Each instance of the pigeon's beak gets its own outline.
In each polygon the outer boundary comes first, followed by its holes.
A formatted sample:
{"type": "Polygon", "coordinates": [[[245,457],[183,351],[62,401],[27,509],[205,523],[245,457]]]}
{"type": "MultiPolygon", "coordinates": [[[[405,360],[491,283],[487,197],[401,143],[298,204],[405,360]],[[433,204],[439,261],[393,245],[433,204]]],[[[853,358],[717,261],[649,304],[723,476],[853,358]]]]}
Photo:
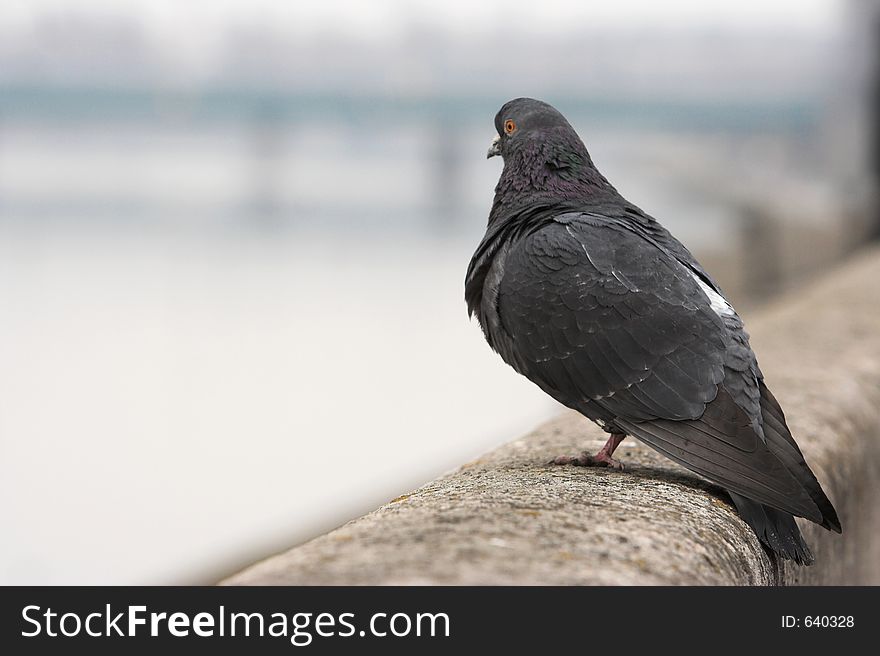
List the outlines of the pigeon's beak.
{"type": "Polygon", "coordinates": [[[487,152],[487,159],[497,155],[501,155],[500,147],[500,143],[501,137],[497,134],[491,143],[489,148],[487,152]]]}

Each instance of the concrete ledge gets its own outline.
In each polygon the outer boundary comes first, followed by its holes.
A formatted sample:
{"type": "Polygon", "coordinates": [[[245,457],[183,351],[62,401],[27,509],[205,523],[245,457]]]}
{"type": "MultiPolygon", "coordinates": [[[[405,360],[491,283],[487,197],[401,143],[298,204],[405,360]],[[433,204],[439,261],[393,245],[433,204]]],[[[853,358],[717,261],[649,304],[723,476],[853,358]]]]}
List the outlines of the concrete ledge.
{"type": "Polygon", "coordinates": [[[336,530],[248,568],[223,582],[231,585],[302,584],[723,584],[744,585],[795,584],[880,584],[880,389],[880,248],[860,254],[833,273],[746,318],[767,381],[784,408],[795,437],[838,510],[845,529],[841,537],[807,522],[800,523],[818,561],[811,568],[797,568],[766,553],[717,488],[629,438],[618,451],[628,470],[621,472],[545,465],[553,456],[601,446],[605,435],[577,414],[571,412],[336,530]]]}

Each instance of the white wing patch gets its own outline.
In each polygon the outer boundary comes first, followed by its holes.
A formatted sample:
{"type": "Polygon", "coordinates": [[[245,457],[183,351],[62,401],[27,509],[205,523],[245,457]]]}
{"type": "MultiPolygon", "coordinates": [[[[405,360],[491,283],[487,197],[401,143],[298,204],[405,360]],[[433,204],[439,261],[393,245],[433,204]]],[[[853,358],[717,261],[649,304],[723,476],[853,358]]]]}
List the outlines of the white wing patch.
{"type": "Polygon", "coordinates": [[[726,316],[736,316],[736,312],[726,299],[708,285],[698,276],[692,272],[690,272],[693,277],[699,285],[708,298],[710,302],[711,309],[722,318],[726,316]]]}

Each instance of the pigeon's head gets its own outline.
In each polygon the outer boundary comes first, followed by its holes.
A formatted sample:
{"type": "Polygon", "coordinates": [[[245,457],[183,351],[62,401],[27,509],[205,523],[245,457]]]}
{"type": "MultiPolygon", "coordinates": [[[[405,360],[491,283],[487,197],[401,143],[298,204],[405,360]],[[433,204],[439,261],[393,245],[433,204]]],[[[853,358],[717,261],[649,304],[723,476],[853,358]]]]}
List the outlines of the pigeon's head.
{"type": "Polygon", "coordinates": [[[498,133],[488,150],[487,157],[502,155],[504,166],[495,189],[495,196],[490,214],[490,222],[514,215],[526,207],[551,205],[560,203],[569,204],[590,197],[613,197],[618,193],[595,167],[585,146],[573,128],[561,113],[545,102],[528,98],[520,98],[507,102],[495,116],[495,126],[498,133]]]}
{"type": "Polygon", "coordinates": [[[529,98],[518,98],[508,102],[499,110],[494,121],[497,133],[487,152],[487,158],[499,155],[505,158],[524,144],[551,139],[559,139],[583,147],[582,143],[574,130],[562,114],[552,106],[544,102],[529,98]]]}

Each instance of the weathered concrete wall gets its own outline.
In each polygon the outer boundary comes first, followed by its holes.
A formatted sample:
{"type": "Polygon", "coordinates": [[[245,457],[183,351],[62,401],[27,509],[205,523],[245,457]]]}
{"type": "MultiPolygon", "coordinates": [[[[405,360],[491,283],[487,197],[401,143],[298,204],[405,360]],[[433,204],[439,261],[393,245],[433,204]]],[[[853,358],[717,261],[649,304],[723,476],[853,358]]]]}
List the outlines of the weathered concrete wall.
{"type": "Polygon", "coordinates": [[[747,321],[768,383],[786,411],[792,429],[807,458],[840,513],[845,533],[840,536],[801,522],[818,563],[807,569],[780,562],[767,554],[718,489],[629,438],[617,452],[628,468],[623,472],[547,465],[553,456],[601,447],[604,437],[596,427],[572,412],[330,533],[257,564],[226,580],[226,584],[768,584],[880,584],[880,327],[880,248],[863,253],[827,277],[778,301],[747,321]]]}

